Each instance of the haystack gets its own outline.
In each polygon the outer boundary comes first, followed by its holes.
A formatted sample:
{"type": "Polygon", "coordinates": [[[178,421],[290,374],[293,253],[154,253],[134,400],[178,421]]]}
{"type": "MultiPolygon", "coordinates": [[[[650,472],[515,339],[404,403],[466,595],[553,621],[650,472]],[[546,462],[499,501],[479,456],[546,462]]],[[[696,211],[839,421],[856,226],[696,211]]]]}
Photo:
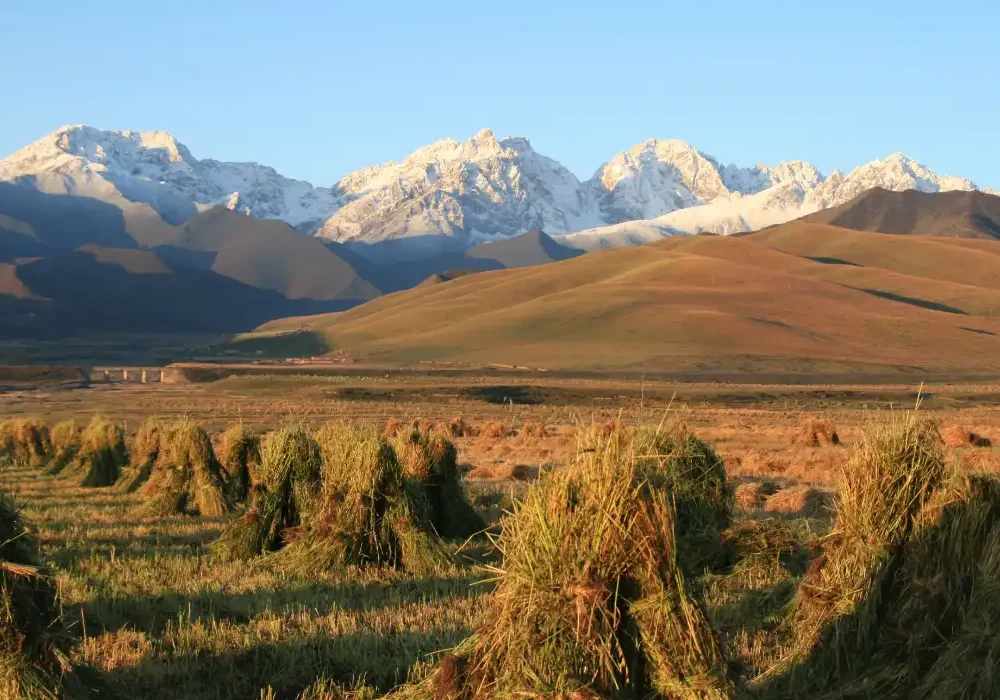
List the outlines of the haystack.
{"type": "Polygon", "coordinates": [[[12,421],[6,420],[0,422],[0,466],[5,466],[13,463],[15,447],[12,421]]]}
{"type": "Polygon", "coordinates": [[[55,586],[45,572],[38,566],[37,543],[26,527],[16,506],[6,494],[0,494],[0,697],[25,700],[54,700],[58,698],[75,698],[84,696],[69,660],[70,639],[64,632],[61,621],[61,611],[55,586]]]}
{"type": "Polygon", "coordinates": [[[566,698],[610,697],[729,698],[733,692],[722,653],[701,605],[693,596],[677,557],[679,517],[666,479],[656,477],[635,440],[617,434],[609,438],[599,437],[591,450],[581,453],[571,468],[555,471],[537,485],[504,521],[498,544],[504,555],[502,567],[495,569],[497,586],[490,609],[481,627],[424,682],[425,694],[441,698],[559,697],[566,698]]]}
{"type": "Polygon", "coordinates": [[[160,434],[158,455],[148,479],[139,491],[145,500],[141,508],[144,513],[152,515],[168,515],[177,513],[198,514],[205,516],[220,516],[230,511],[225,496],[226,487],[222,469],[215,456],[210,439],[205,431],[190,421],[182,421],[165,427],[160,434]]]}
{"type": "Polygon", "coordinates": [[[129,464],[122,472],[115,486],[118,491],[125,493],[132,493],[136,491],[148,481],[159,456],[162,436],[165,426],[159,419],[149,418],[137,431],[131,445],[129,464]]]}
{"type": "Polygon", "coordinates": [[[1000,675],[994,671],[1000,650],[1000,483],[993,477],[957,475],[949,470],[941,456],[937,435],[911,417],[869,428],[844,469],[835,525],[820,557],[813,562],[798,591],[793,627],[797,638],[789,659],[765,676],[764,695],[783,697],[971,698],[1000,696],[1000,675]]]}
{"type": "Polygon", "coordinates": [[[222,465],[226,472],[230,498],[237,503],[245,501],[249,495],[254,473],[258,471],[261,463],[261,449],[260,440],[257,435],[240,423],[232,425],[223,433],[220,453],[222,465]]]}
{"type": "Polygon", "coordinates": [[[453,443],[443,435],[412,430],[407,436],[398,436],[393,445],[405,476],[409,480],[417,498],[426,501],[428,511],[423,519],[429,520],[436,532],[443,537],[469,537],[486,529],[486,522],[470,504],[463,489],[457,461],[457,451],[453,443]]]}
{"type": "Polygon", "coordinates": [[[73,463],[66,471],[79,480],[80,485],[86,487],[101,487],[113,485],[120,475],[121,470],[127,463],[127,452],[124,433],[121,427],[103,418],[95,416],[84,430],[81,440],[81,444],[73,463]]]}
{"type": "MultiPolygon", "coordinates": [[[[315,436],[322,452],[322,482],[313,502],[303,513],[301,526],[288,535],[289,544],[277,555],[286,567],[308,574],[351,566],[390,566],[420,574],[429,573],[452,564],[452,557],[434,530],[431,520],[434,509],[427,492],[408,480],[392,445],[373,428],[333,424],[322,428],[315,436]]],[[[448,453],[432,456],[427,483],[447,468],[448,453]]],[[[435,497],[450,504],[453,494],[442,480],[435,497]]]]}
{"type": "Polygon", "coordinates": [[[991,447],[993,442],[989,439],[963,426],[955,425],[941,432],[941,437],[945,445],[952,447],[991,447]]]}
{"type": "Polygon", "coordinates": [[[29,418],[4,421],[0,426],[0,459],[16,466],[29,467],[38,467],[43,465],[48,461],[51,451],[51,440],[48,428],[42,422],[29,418]]]}
{"type": "Polygon", "coordinates": [[[793,444],[808,447],[820,447],[841,445],[841,442],[835,426],[832,422],[806,416],[801,421],[797,432],[793,440],[793,444]]]}
{"type": "Polygon", "coordinates": [[[216,551],[229,558],[247,560],[279,549],[285,545],[288,534],[303,524],[303,514],[312,512],[320,485],[322,462],[318,445],[303,428],[280,428],[269,435],[263,445],[258,481],[252,489],[250,505],[246,513],[228,526],[216,544],[216,551]]]}
{"type": "Polygon", "coordinates": [[[734,491],[728,480],[724,462],[710,446],[683,428],[661,428],[638,429],[634,436],[634,446],[645,477],[662,489],[670,491],[675,501],[679,550],[682,563],[688,571],[696,571],[712,563],[719,552],[719,536],[731,525],[734,506],[734,491]]]}
{"type": "Polygon", "coordinates": [[[81,448],[83,431],[74,420],[67,420],[56,423],[51,432],[52,454],[46,474],[57,475],[73,462],[81,448]]]}

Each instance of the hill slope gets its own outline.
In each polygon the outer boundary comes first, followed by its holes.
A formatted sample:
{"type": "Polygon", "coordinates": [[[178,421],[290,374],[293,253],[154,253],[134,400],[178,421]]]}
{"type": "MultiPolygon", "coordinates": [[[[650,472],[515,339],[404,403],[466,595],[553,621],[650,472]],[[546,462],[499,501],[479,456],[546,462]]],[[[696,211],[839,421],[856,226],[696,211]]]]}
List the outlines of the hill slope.
{"type": "Polygon", "coordinates": [[[745,373],[768,371],[803,372],[905,371],[928,370],[975,374],[1000,372],[1000,321],[990,318],[989,305],[996,300],[1000,259],[941,239],[927,239],[918,256],[909,252],[913,239],[795,224],[748,237],[679,237],[649,246],[601,252],[537,268],[487,272],[383,297],[344,313],[271,322],[262,329],[269,332],[303,328],[323,334],[334,348],[371,361],[410,362],[427,360],[510,364],[569,369],[694,370],[745,373]],[[891,292],[894,285],[955,299],[964,295],[967,309],[934,309],[934,301],[891,292]],[[973,271],[962,281],[938,275],[933,261],[947,252],[949,263],[973,271]]]}
{"type": "Polygon", "coordinates": [[[970,191],[960,191],[932,194],[912,190],[896,192],[875,188],[844,204],[805,217],[805,221],[826,224],[858,230],[898,234],[914,234],[968,238],[1000,239],[1000,196],[970,191]]]}
{"type": "Polygon", "coordinates": [[[10,336],[63,337],[86,331],[146,333],[151,332],[232,332],[252,327],[269,319],[292,313],[308,313],[347,308],[343,302],[323,302],[312,300],[290,300],[273,291],[251,287],[211,271],[170,267],[152,251],[85,246],[76,251],[0,266],[0,335],[10,336]]]}

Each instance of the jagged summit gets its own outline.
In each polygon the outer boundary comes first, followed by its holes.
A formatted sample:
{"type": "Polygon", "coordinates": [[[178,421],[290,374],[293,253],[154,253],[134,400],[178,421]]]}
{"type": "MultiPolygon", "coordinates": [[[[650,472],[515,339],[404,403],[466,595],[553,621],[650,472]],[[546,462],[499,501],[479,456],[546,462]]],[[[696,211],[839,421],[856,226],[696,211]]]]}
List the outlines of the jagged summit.
{"type": "Polygon", "coordinates": [[[198,159],[168,131],[110,131],[82,125],[63,126],[0,162],[0,180],[27,182],[47,191],[150,204],[171,224],[178,224],[207,207],[221,205],[260,218],[282,219],[302,231],[330,240],[371,249],[392,241],[401,250],[459,250],[540,228],[555,236],[571,234],[571,244],[588,248],[634,243],[674,233],[732,233],[752,230],[839,205],[872,188],[929,192],[979,189],[968,179],[941,175],[899,153],[861,165],[845,174],[836,170],[826,176],[805,160],[746,167],[726,164],[677,139],[648,139],[615,155],[583,182],[559,163],[535,151],[526,136],[499,137],[485,128],[466,140],[442,139],[416,150],[401,160],[363,168],[327,188],[288,178],[263,165],[198,159]]]}

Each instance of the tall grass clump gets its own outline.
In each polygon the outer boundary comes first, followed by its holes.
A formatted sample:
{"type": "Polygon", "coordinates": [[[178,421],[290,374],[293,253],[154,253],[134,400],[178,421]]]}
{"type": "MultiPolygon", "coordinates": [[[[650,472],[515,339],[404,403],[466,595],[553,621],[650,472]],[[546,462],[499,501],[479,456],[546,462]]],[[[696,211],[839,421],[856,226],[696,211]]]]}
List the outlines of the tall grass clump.
{"type": "Polygon", "coordinates": [[[414,430],[408,433],[399,434],[393,442],[393,448],[412,490],[417,492],[415,496],[426,502],[429,509],[424,518],[430,522],[435,532],[444,537],[469,537],[483,531],[487,526],[485,521],[468,500],[461,482],[455,445],[445,435],[414,430]]]}
{"type": "Polygon", "coordinates": [[[289,533],[302,525],[303,514],[312,512],[321,479],[322,461],[317,443],[305,429],[285,427],[271,432],[263,444],[258,480],[251,491],[249,508],[243,515],[228,526],[214,547],[224,557],[246,560],[277,550],[284,546],[289,533]]]}
{"type": "Polygon", "coordinates": [[[82,487],[101,487],[113,485],[119,477],[121,470],[127,463],[127,451],[124,432],[121,427],[101,417],[95,416],[83,431],[80,448],[72,465],[68,466],[68,474],[76,478],[82,487]]]}
{"type": "Polygon", "coordinates": [[[122,472],[116,484],[116,490],[125,493],[132,493],[136,491],[148,481],[159,456],[161,447],[161,441],[165,426],[161,421],[155,418],[149,418],[141,425],[134,436],[129,452],[129,464],[122,472]]]}
{"type": "Polygon", "coordinates": [[[140,489],[140,494],[146,499],[141,508],[144,513],[155,515],[168,515],[178,513],[199,514],[205,516],[220,516],[230,511],[225,496],[226,487],[222,469],[215,456],[210,439],[204,430],[191,421],[185,420],[165,427],[160,435],[158,456],[147,481],[140,489]]]}
{"type": "Polygon", "coordinates": [[[8,495],[0,493],[0,695],[5,698],[24,700],[57,700],[61,698],[80,698],[86,696],[69,660],[70,639],[63,630],[57,590],[46,572],[38,566],[37,542],[28,530],[17,507],[8,495]]]}
{"type": "Polygon", "coordinates": [[[834,530],[824,541],[823,553],[813,562],[800,585],[791,622],[796,639],[788,659],[763,677],[764,694],[777,697],[994,698],[1000,694],[1000,675],[992,671],[1000,653],[1000,484],[995,477],[957,474],[944,461],[937,432],[911,415],[869,426],[843,469],[834,530]]]}
{"type": "Polygon", "coordinates": [[[57,423],[51,430],[52,454],[46,474],[53,475],[58,475],[74,461],[81,448],[83,432],[79,425],[74,420],[67,420],[57,423]]]}
{"type": "Polygon", "coordinates": [[[503,554],[503,564],[494,569],[496,585],[491,607],[481,627],[423,682],[435,697],[488,698],[510,697],[729,698],[733,690],[720,646],[678,560],[678,516],[667,480],[653,476],[636,436],[617,431],[609,436],[595,435],[569,468],[552,472],[506,517],[497,543],[503,554]]]}
{"type": "Polygon", "coordinates": [[[303,515],[301,526],[291,535],[289,544],[280,554],[280,561],[287,567],[306,574],[339,569],[350,566],[391,566],[415,573],[430,573],[452,564],[452,557],[436,533],[430,520],[432,509],[425,492],[408,483],[394,448],[376,429],[339,423],[328,425],[316,433],[322,456],[322,479],[314,501],[303,515]]]}
{"type": "Polygon", "coordinates": [[[227,474],[227,480],[233,502],[243,502],[248,498],[254,475],[259,469],[261,461],[261,445],[258,436],[240,423],[232,425],[223,433],[220,454],[222,464],[227,474]]]}

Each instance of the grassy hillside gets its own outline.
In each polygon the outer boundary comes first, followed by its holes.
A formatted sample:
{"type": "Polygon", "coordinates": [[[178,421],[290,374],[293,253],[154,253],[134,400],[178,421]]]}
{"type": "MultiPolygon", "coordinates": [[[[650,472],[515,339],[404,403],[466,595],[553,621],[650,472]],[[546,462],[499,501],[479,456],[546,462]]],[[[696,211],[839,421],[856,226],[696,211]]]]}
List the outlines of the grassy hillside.
{"type": "Polygon", "coordinates": [[[383,297],[344,313],[276,321],[262,327],[268,331],[302,328],[323,334],[331,348],[375,362],[449,361],[514,364],[565,369],[727,369],[745,373],[780,368],[790,371],[849,370],[878,366],[906,371],[917,368],[974,373],[1000,372],[1000,322],[992,318],[1000,303],[1000,260],[987,249],[954,244],[949,240],[906,238],[795,223],[748,237],[680,237],[649,246],[601,252],[537,268],[488,272],[383,297]]]}

